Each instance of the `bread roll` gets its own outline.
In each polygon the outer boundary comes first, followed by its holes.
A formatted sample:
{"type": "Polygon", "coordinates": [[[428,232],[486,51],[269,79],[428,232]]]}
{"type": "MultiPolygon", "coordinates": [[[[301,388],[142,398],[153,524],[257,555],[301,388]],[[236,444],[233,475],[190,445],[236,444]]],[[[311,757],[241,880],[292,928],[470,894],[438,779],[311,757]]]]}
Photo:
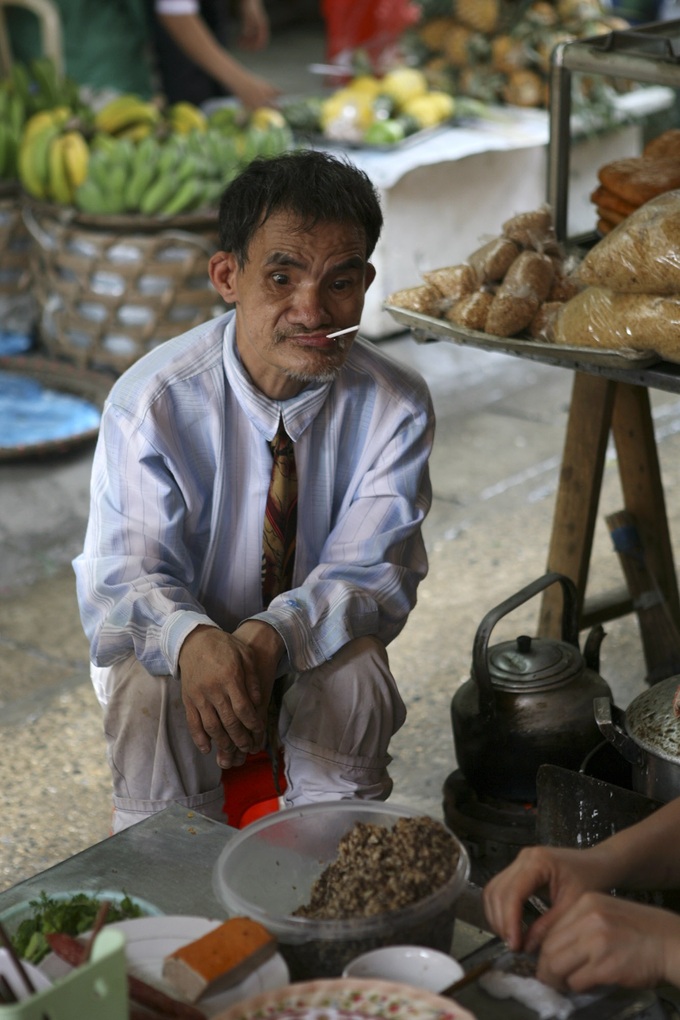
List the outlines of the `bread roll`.
{"type": "Polygon", "coordinates": [[[504,237],[497,237],[483,245],[469,256],[468,262],[475,272],[477,285],[501,281],[519,254],[519,247],[511,240],[504,237]]]}
{"type": "Polygon", "coordinates": [[[436,287],[442,297],[456,299],[473,292],[477,286],[477,281],[474,269],[467,263],[437,269],[422,273],[426,283],[436,287]]]}
{"type": "Polygon", "coordinates": [[[502,234],[516,243],[520,248],[544,251],[548,247],[556,245],[553,222],[552,213],[549,207],[546,205],[534,211],[519,213],[502,224],[502,234]]]}
{"type": "Polygon", "coordinates": [[[457,325],[477,331],[485,331],[487,318],[493,299],[493,293],[489,291],[478,290],[473,293],[465,296],[453,304],[444,314],[444,318],[457,325]]]}
{"type": "Polygon", "coordinates": [[[585,285],[602,286],[619,292],[669,295],[680,293],[680,191],[672,191],[659,196],[643,205],[612,230],[586,254],[575,273],[585,285]]]}
{"type": "Polygon", "coordinates": [[[442,307],[442,296],[439,290],[431,283],[397,291],[388,297],[387,303],[397,307],[427,315],[438,317],[442,307]]]}
{"type": "Polygon", "coordinates": [[[536,312],[527,330],[528,334],[532,339],[541,340],[545,342],[554,342],[554,337],[555,321],[558,314],[562,307],[563,302],[555,301],[543,303],[536,312]]]}
{"type": "Polygon", "coordinates": [[[617,293],[603,287],[590,287],[563,305],[555,320],[555,343],[622,351],[649,351],[669,360],[680,361],[680,298],[646,294],[627,294],[617,293]]]}
{"type": "Polygon", "coordinates": [[[519,255],[506,274],[504,278],[498,293],[502,295],[525,297],[535,300],[537,304],[542,303],[547,297],[554,279],[555,272],[553,260],[547,255],[536,251],[526,250],[519,255]]]}

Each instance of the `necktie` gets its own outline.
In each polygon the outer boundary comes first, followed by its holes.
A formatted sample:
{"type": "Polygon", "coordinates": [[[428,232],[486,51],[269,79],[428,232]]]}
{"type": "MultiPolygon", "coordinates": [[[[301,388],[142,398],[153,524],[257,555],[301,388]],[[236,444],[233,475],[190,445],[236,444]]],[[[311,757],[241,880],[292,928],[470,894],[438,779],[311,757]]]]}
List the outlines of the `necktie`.
{"type": "Polygon", "coordinates": [[[297,519],[297,480],[293,442],[287,434],[281,418],[278,431],[270,445],[273,457],[271,478],[266,506],[263,531],[262,583],[264,607],[277,595],[291,587],[295,552],[297,519]]]}

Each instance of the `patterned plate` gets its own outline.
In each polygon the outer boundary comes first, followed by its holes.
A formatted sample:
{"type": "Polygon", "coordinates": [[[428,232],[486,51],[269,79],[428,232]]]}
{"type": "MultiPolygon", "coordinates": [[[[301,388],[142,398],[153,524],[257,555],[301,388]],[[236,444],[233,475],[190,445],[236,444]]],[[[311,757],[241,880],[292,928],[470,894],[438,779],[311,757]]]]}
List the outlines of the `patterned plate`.
{"type": "Polygon", "coordinates": [[[379,1017],[394,1020],[474,1020],[473,1015],[453,1001],[410,986],[388,982],[353,979],[336,979],[294,984],[241,1001],[218,1015],[214,1020],[374,1020],[379,1017]]]}

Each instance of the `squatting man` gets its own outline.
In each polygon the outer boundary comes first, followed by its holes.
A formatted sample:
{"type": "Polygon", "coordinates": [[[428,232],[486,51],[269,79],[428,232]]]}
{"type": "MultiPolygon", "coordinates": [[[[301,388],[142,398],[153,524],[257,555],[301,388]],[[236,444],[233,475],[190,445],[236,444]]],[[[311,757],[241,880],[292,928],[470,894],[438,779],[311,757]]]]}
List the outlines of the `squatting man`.
{"type": "Polygon", "coordinates": [[[366,291],[376,275],[370,260],[383,224],[375,188],[353,164],[320,152],[302,151],[254,161],[226,188],[219,209],[219,249],[208,262],[211,282],[232,310],[153,349],[116,380],[105,407],[93,464],[90,513],[83,552],[74,561],[81,618],[90,643],[93,682],[103,710],[108,759],[113,776],[114,832],[176,803],[223,821],[223,770],[236,770],[251,752],[283,748],[287,806],[344,798],[386,799],[391,791],[388,744],[405,719],[405,708],[389,666],[386,647],[402,630],[428,566],[420,528],[432,502],[428,466],[435,425],[430,397],[423,380],[357,335],[366,291]],[[297,482],[297,524],[292,579],[269,601],[262,592],[263,522],[272,471],[271,446],[281,423],[292,441],[297,482]]]}

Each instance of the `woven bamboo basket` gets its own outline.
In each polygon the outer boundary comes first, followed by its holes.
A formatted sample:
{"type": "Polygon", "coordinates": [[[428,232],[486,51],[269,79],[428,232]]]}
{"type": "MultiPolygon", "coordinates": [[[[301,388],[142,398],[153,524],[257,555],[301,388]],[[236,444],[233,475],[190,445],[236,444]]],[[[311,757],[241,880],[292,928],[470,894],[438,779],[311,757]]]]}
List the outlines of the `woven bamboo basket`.
{"type": "Polygon", "coordinates": [[[40,308],[38,331],[41,346],[53,357],[63,358],[81,367],[121,372],[152,348],[224,311],[226,307],[213,287],[208,274],[208,258],[217,248],[216,218],[187,216],[165,219],[138,216],[106,217],[83,216],[68,210],[23,199],[23,218],[32,237],[31,264],[34,291],[40,308]]]}

